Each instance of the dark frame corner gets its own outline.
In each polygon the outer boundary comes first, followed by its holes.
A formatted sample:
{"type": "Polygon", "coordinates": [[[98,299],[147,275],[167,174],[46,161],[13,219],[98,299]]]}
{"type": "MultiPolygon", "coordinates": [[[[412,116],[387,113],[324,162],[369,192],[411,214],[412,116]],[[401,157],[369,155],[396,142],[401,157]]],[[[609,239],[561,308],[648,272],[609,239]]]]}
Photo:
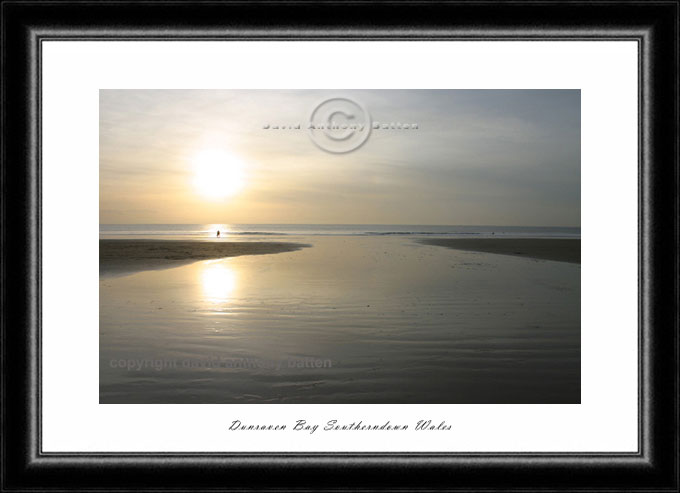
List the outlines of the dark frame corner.
{"type": "Polygon", "coordinates": [[[304,2],[207,2],[184,0],[136,1],[2,1],[2,486],[3,491],[99,489],[116,490],[175,489],[396,489],[535,490],[679,491],[678,412],[678,223],[678,40],[680,4],[678,0],[643,1],[519,0],[504,1],[304,2]],[[42,454],[39,449],[39,377],[41,288],[40,281],[40,46],[45,39],[286,39],[518,40],[635,39],[640,43],[639,269],[640,303],[640,452],[636,454],[397,454],[251,454],[236,456],[197,454],[42,454]]]}

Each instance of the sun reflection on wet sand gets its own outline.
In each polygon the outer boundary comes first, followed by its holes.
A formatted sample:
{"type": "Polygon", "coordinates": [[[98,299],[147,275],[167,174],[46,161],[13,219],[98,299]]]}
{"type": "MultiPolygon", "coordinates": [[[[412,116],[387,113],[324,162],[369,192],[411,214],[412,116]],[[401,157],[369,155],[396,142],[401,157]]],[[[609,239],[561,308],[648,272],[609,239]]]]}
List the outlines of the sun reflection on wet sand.
{"type": "Polygon", "coordinates": [[[216,261],[209,261],[205,262],[200,272],[201,282],[204,297],[209,301],[216,303],[223,303],[231,300],[237,285],[237,277],[233,268],[231,268],[225,260],[218,260],[216,261]]]}

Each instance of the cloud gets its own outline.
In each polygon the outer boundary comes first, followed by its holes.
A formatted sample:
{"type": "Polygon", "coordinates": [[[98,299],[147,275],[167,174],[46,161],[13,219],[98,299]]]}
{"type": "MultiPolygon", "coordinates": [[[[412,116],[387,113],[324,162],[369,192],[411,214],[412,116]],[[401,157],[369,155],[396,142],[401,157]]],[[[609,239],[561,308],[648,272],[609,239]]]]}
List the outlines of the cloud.
{"type": "Polygon", "coordinates": [[[100,214],[103,222],[179,222],[198,223],[220,221],[250,223],[303,222],[467,224],[580,226],[580,91],[569,90],[101,90],[100,95],[100,214]],[[374,121],[418,123],[418,130],[375,130],[362,148],[344,155],[331,155],[316,148],[303,130],[263,130],[264,123],[303,123],[318,100],[339,94],[361,101],[369,110],[374,121]],[[247,186],[242,194],[224,202],[209,202],[191,189],[192,155],[204,148],[223,148],[242,157],[247,164],[247,186]]]}

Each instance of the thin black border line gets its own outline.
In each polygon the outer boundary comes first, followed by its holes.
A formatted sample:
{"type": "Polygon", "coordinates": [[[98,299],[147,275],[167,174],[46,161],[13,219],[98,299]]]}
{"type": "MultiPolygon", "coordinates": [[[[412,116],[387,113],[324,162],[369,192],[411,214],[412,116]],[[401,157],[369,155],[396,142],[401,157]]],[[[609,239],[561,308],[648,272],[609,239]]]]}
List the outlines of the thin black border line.
{"type": "MultiPolygon", "coordinates": [[[[258,6],[305,6],[309,5],[316,6],[365,6],[369,5],[378,6],[426,5],[430,6],[435,2],[428,0],[291,0],[191,0],[191,4],[198,4],[202,6],[222,6],[227,5],[232,7],[257,5],[258,6]]],[[[439,0],[439,4],[449,6],[468,6],[472,3],[487,6],[498,6],[500,2],[508,5],[525,6],[551,6],[556,4],[585,6],[636,5],[644,4],[655,5],[674,5],[678,3],[671,0],[563,0],[558,1],[552,0],[509,0],[502,2],[498,0],[450,0],[439,0]]],[[[131,6],[135,5],[154,6],[168,4],[186,4],[186,0],[107,0],[106,5],[124,5],[131,6]]],[[[60,3],[60,0],[12,0],[5,2],[17,5],[36,5],[49,6],[60,3]]],[[[69,0],[68,4],[92,5],[93,0],[69,0]]]]}
{"type": "Polygon", "coordinates": [[[644,300],[643,293],[643,276],[644,268],[643,245],[643,212],[644,196],[643,171],[645,162],[649,165],[651,160],[645,159],[644,151],[648,146],[643,146],[644,126],[648,119],[644,118],[645,101],[643,96],[650,90],[646,85],[646,79],[644,75],[644,54],[649,57],[648,47],[641,38],[638,42],[638,85],[637,92],[638,96],[637,115],[637,156],[638,161],[637,178],[637,195],[638,205],[637,209],[638,255],[637,283],[638,295],[638,329],[637,333],[638,339],[637,343],[638,357],[638,388],[637,392],[638,406],[638,453],[644,457],[646,450],[650,450],[649,443],[649,434],[645,433],[643,422],[645,400],[643,371],[645,367],[643,363],[644,354],[643,347],[644,338],[642,336],[644,324],[643,309],[644,300]]]}
{"type": "MultiPolygon", "coordinates": [[[[343,35],[344,31],[338,30],[336,35],[321,35],[319,30],[310,30],[309,34],[301,36],[296,34],[285,35],[290,31],[283,30],[277,34],[269,35],[263,30],[243,30],[230,35],[219,34],[217,30],[214,34],[203,36],[177,34],[172,38],[168,39],[165,34],[156,34],[145,36],[135,36],[127,34],[115,37],[108,36],[100,30],[96,30],[97,34],[89,35],[58,35],[59,31],[53,32],[45,32],[37,36],[38,41],[63,42],[83,41],[92,42],[148,42],[161,41],[170,43],[177,42],[197,42],[220,41],[224,42],[237,41],[242,42],[247,35],[247,42],[270,42],[274,41],[297,42],[367,42],[371,41],[410,42],[416,43],[436,41],[447,42],[573,42],[585,41],[594,42],[639,41],[648,33],[644,32],[639,35],[632,35],[627,31],[627,36],[614,34],[607,36],[599,34],[588,35],[580,32],[578,36],[569,35],[567,31],[560,31],[547,35],[539,35],[511,36],[509,31],[500,31],[490,37],[486,37],[480,34],[472,34],[480,31],[471,31],[469,35],[462,34],[456,35],[436,31],[426,35],[412,36],[396,35],[389,31],[369,36],[360,36],[361,29],[350,35],[343,35]]],[[[194,33],[191,29],[186,31],[194,33]]]]}
{"type": "MultiPolygon", "coordinates": [[[[0,227],[0,329],[0,367],[4,366],[6,348],[5,317],[1,315],[5,313],[6,287],[3,281],[6,277],[5,270],[5,259],[6,229],[4,221],[7,216],[4,197],[0,197],[0,217],[3,222],[3,227],[0,227]]],[[[0,112],[0,134],[5,138],[7,126],[7,118],[4,103],[7,99],[6,77],[6,49],[0,49],[0,96],[3,106],[0,112]]],[[[4,190],[6,179],[6,144],[2,143],[0,147],[0,190],[4,190]]],[[[4,435],[0,440],[0,476],[5,477],[5,459],[8,449],[4,435]]],[[[6,19],[3,14],[4,6],[0,4],[0,40],[3,47],[7,45],[6,19]]],[[[6,399],[6,373],[3,368],[0,375],[0,394],[6,399]]],[[[4,431],[6,426],[5,407],[4,402],[0,407],[0,428],[4,431]]],[[[0,489],[2,486],[2,478],[0,478],[0,489]]],[[[40,441],[41,435],[37,435],[40,441]]]]}
{"type": "Polygon", "coordinates": [[[42,269],[43,263],[42,253],[43,249],[42,243],[43,233],[43,188],[42,184],[43,160],[43,103],[42,99],[43,93],[43,45],[39,38],[30,43],[31,52],[37,49],[37,57],[35,62],[38,66],[36,70],[31,70],[31,78],[37,77],[37,92],[35,99],[37,106],[38,146],[39,150],[37,167],[38,183],[38,226],[37,242],[39,267],[37,300],[38,304],[38,323],[37,352],[38,362],[37,373],[38,379],[36,392],[38,402],[31,394],[31,406],[34,413],[38,432],[38,444],[31,442],[32,457],[42,457],[42,403],[43,381],[42,377],[43,355],[43,337],[42,333],[43,323],[42,299],[43,289],[42,269]]]}
{"type": "MultiPolygon", "coordinates": [[[[645,93],[651,99],[650,88],[644,77],[644,52],[649,61],[649,43],[644,43],[644,36],[583,38],[566,37],[555,39],[546,36],[505,38],[501,37],[470,38],[447,35],[431,39],[422,37],[415,39],[401,36],[377,39],[388,41],[484,41],[488,42],[519,41],[545,42],[558,41],[601,41],[606,42],[633,41],[637,43],[637,69],[638,73],[637,102],[637,190],[638,208],[637,227],[638,249],[638,277],[637,281],[638,297],[638,313],[637,348],[638,358],[637,414],[638,428],[636,452],[407,452],[326,452],[311,451],[297,452],[68,452],[44,452],[42,442],[42,234],[37,234],[38,274],[37,278],[38,328],[38,357],[30,359],[37,362],[37,386],[32,378],[31,385],[39,390],[32,394],[37,397],[38,413],[34,412],[38,443],[32,440],[33,456],[46,460],[50,458],[75,458],[79,457],[98,458],[112,457],[121,458],[155,457],[160,462],[172,457],[190,458],[237,457],[244,459],[308,458],[312,456],[318,460],[342,457],[365,461],[368,457],[409,459],[442,457],[454,459],[465,457],[473,457],[501,459],[513,457],[530,458],[548,463],[554,460],[574,457],[583,460],[603,457],[623,459],[637,459],[645,457],[645,451],[651,449],[648,442],[650,438],[643,425],[645,394],[643,385],[645,365],[643,359],[644,296],[643,285],[644,261],[642,244],[644,237],[643,232],[642,209],[644,192],[643,173],[645,163],[651,162],[647,153],[648,146],[643,146],[643,130],[649,123],[647,118],[643,118],[644,113],[645,93]]],[[[41,35],[34,37],[30,50],[37,50],[38,56],[33,58],[38,66],[36,71],[31,71],[31,78],[37,77],[35,100],[30,103],[37,106],[37,133],[38,149],[37,153],[38,197],[38,229],[42,232],[42,80],[43,61],[42,56],[43,41],[102,41],[113,42],[162,40],[167,41],[242,41],[242,34],[232,36],[204,37],[200,36],[179,39],[150,36],[133,37],[121,36],[93,39],[86,36],[61,37],[57,38],[41,35]]],[[[318,39],[306,38],[279,38],[275,36],[268,36],[260,39],[248,39],[248,41],[334,41],[326,36],[318,39]]],[[[350,40],[345,36],[342,41],[374,41],[370,36],[350,40]]],[[[36,407],[35,396],[31,400],[32,407],[36,407]]]]}

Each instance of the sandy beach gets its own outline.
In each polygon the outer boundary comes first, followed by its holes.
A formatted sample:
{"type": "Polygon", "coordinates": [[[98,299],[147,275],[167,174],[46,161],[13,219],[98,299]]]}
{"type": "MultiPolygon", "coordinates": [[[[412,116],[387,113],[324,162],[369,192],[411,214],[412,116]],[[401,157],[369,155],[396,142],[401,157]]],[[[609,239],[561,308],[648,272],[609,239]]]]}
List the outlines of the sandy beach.
{"type": "Polygon", "coordinates": [[[294,243],[270,242],[198,241],[154,240],[103,240],[99,239],[100,275],[115,275],[147,270],[153,270],[174,267],[198,261],[247,255],[256,255],[271,254],[296,251],[309,245],[294,243]]]}
{"type": "Polygon", "coordinates": [[[466,239],[435,238],[419,240],[424,244],[449,248],[457,250],[480,252],[524,257],[538,259],[581,264],[581,239],[556,239],[542,238],[538,239],[524,238],[520,239],[510,238],[482,238],[466,239]]]}

